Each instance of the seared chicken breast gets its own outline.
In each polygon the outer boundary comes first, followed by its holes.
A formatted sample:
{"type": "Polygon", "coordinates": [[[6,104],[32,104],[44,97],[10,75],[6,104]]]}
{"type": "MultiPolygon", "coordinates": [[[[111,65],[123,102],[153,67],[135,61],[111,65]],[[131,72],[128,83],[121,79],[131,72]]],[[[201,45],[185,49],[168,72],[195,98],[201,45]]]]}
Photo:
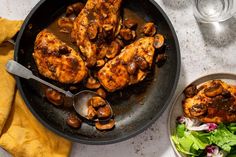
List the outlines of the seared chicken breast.
{"type": "Polygon", "coordinates": [[[236,87],[219,80],[214,80],[205,83],[196,90],[191,90],[189,89],[193,87],[189,87],[187,92],[186,93],[187,97],[183,102],[183,110],[186,116],[190,117],[191,118],[196,118],[203,122],[209,123],[210,122],[216,123],[227,122],[235,122],[236,120],[236,87]],[[192,91],[196,91],[194,95],[192,91]]]}
{"type": "Polygon", "coordinates": [[[106,54],[99,54],[104,51],[101,49],[106,46],[106,45],[113,40],[118,31],[119,27],[120,17],[119,12],[122,0],[88,0],[85,6],[80,13],[76,19],[75,19],[71,35],[74,40],[82,53],[86,57],[86,61],[89,67],[95,65],[97,59],[101,59],[105,57],[106,54]]]}
{"type": "Polygon", "coordinates": [[[54,35],[45,29],[38,34],[35,41],[33,56],[40,74],[51,79],[58,81],[62,83],[65,83],[69,84],[70,83],[75,84],[73,83],[78,83],[85,77],[87,73],[87,69],[84,62],[78,53],[73,49],[60,40],[54,35]]]}
{"type": "Polygon", "coordinates": [[[107,91],[112,92],[124,88],[125,86],[135,84],[141,81],[146,77],[148,69],[150,69],[152,65],[154,53],[155,52],[154,41],[154,37],[144,37],[125,47],[118,56],[107,62],[103,68],[99,70],[98,74],[98,78],[100,82],[107,91]]]}

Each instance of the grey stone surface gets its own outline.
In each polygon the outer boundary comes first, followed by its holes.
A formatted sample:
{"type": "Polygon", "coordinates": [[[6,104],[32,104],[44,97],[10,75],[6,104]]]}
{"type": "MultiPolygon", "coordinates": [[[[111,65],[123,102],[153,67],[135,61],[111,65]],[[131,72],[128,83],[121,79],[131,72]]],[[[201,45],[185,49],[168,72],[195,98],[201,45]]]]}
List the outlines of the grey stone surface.
{"type": "MultiPolygon", "coordinates": [[[[204,75],[212,73],[221,72],[236,73],[236,16],[222,23],[206,24],[198,24],[193,15],[191,0],[155,0],[163,9],[169,17],[177,33],[181,50],[181,74],[176,94],[183,90],[185,86],[197,78],[204,75]]],[[[135,137],[123,142],[115,144],[102,146],[95,146],[80,144],[74,144],[71,157],[93,157],[91,156],[101,157],[174,157],[175,155],[170,143],[167,131],[167,120],[169,107],[156,122],[148,129],[135,137]]],[[[35,5],[38,0],[0,0],[0,16],[15,19],[21,19],[25,17],[32,7],[35,5]]]]}

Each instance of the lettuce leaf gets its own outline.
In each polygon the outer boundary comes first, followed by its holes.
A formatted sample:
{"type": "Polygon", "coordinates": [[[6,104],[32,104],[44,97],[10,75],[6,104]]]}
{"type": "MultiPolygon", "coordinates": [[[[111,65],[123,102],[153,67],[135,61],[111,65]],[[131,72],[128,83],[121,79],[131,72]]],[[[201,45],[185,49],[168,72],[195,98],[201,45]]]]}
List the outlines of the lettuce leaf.
{"type": "Polygon", "coordinates": [[[209,133],[198,132],[194,131],[187,131],[184,124],[178,124],[177,127],[176,131],[176,135],[172,136],[172,139],[176,146],[176,149],[181,152],[188,155],[194,156],[198,156],[202,153],[206,146],[210,144],[209,138],[208,137],[210,136],[209,133]]]}
{"type": "Polygon", "coordinates": [[[236,132],[236,123],[231,123],[227,125],[227,127],[229,130],[231,132],[235,134],[236,132]]]}
{"type": "Polygon", "coordinates": [[[234,146],[235,147],[231,147],[231,151],[230,152],[227,156],[228,157],[236,157],[236,147],[234,146]]]}
{"type": "Polygon", "coordinates": [[[207,145],[215,145],[219,147],[223,150],[228,153],[227,157],[236,157],[236,135],[233,133],[236,133],[236,123],[231,123],[226,125],[222,123],[221,122],[216,130],[210,132],[198,131],[192,131],[188,130],[184,124],[177,124],[176,129],[176,134],[172,136],[172,139],[175,144],[178,151],[183,153],[189,156],[202,156],[207,145]]]}
{"type": "Polygon", "coordinates": [[[183,124],[179,124],[178,126],[177,124],[176,131],[177,137],[181,137],[180,138],[184,136],[184,132],[186,131],[185,125],[183,124]]]}
{"type": "Polygon", "coordinates": [[[231,149],[232,146],[236,146],[236,135],[235,135],[228,130],[226,126],[222,123],[220,125],[219,123],[218,129],[214,130],[216,131],[211,132],[211,136],[209,138],[210,141],[220,147],[225,151],[229,153],[231,149]]]}

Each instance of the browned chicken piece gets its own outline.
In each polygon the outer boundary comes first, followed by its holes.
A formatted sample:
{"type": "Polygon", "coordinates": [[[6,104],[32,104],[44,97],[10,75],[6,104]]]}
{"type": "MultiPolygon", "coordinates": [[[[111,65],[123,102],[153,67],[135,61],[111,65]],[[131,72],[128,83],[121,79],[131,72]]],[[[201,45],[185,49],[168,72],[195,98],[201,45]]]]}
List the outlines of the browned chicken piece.
{"type": "Polygon", "coordinates": [[[101,50],[103,46],[109,44],[109,42],[113,40],[119,31],[120,25],[120,16],[119,12],[122,0],[88,0],[85,6],[78,16],[75,20],[73,28],[71,35],[74,40],[75,40],[77,45],[80,49],[83,54],[86,58],[87,66],[93,66],[96,64],[96,60],[104,58],[106,54],[104,55],[100,55],[101,50]]]}
{"type": "Polygon", "coordinates": [[[186,116],[190,117],[191,118],[196,118],[203,122],[209,123],[210,122],[216,123],[227,122],[235,122],[236,120],[236,87],[235,87],[224,82],[219,80],[214,80],[205,83],[197,89],[193,86],[188,87],[186,91],[185,90],[185,95],[187,95],[186,99],[183,102],[183,110],[186,116]],[[195,93],[194,97],[193,93],[195,93]]]}
{"type": "Polygon", "coordinates": [[[125,47],[118,56],[107,62],[103,68],[99,70],[98,74],[98,78],[100,82],[107,91],[112,92],[124,88],[125,86],[135,84],[141,81],[146,77],[148,69],[150,69],[152,65],[154,53],[155,52],[154,43],[154,37],[144,37],[125,47]]]}
{"type": "Polygon", "coordinates": [[[78,53],[70,47],[65,44],[65,43],[61,41],[54,35],[45,29],[38,34],[36,38],[35,43],[33,57],[35,61],[40,74],[51,79],[58,81],[62,83],[68,83],[66,84],[73,83],[71,84],[78,83],[85,77],[87,73],[87,69],[84,62],[83,61],[78,53]]]}

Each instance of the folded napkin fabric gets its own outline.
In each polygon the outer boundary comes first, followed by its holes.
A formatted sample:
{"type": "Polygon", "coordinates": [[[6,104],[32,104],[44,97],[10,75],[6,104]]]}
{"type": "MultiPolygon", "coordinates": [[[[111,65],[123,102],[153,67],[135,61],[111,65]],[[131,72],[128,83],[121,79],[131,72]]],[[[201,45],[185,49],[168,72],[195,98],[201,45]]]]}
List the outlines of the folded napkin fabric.
{"type": "Polygon", "coordinates": [[[5,41],[13,37],[20,28],[22,21],[11,21],[6,19],[0,18],[0,146],[7,151],[12,155],[16,157],[68,157],[71,149],[71,142],[55,134],[48,130],[34,117],[25,104],[20,95],[19,92],[15,87],[15,81],[12,75],[11,75],[5,70],[5,66],[8,60],[13,59],[13,46],[9,43],[5,41]]]}

